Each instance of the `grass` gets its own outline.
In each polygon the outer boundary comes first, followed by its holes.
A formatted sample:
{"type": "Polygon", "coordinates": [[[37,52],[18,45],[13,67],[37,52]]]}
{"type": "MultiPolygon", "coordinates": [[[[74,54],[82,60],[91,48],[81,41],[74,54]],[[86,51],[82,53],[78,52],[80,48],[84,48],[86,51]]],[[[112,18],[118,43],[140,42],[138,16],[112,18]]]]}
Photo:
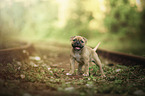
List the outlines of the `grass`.
{"type": "MultiPolygon", "coordinates": [[[[19,92],[13,93],[14,90],[26,90],[29,92],[30,89],[25,89],[21,86],[13,85],[13,82],[10,80],[18,80],[18,82],[22,83],[26,82],[30,82],[34,84],[37,92],[37,88],[42,87],[39,85],[43,84],[46,86],[41,88],[44,90],[48,88],[51,90],[55,90],[57,92],[68,93],[70,94],[75,92],[75,94],[82,96],[92,96],[96,94],[115,94],[130,95],[134,95],[135,90],[140,90],[145,91],[145,81],[144,83],[145,78],[144,73],[144,69],[140,69],[140,67],[139,66],[129,67],[120,65],[112,66],[112,67],[105,65],[103,68],[105,73],[107,77],[105,78],[100,77],[99,68],[96,66],[92,66],[88,69],[90,69],[90,75],[89,77],[75,76],[77,75],[71,76],[66,76],[65,73],[65,69],[61,68],[52,68],[46,64],[44,60],[36,60],[30,59],[29,61],[25,62],[13,62],[13,64],[8,64],[4,67],[1,63],[0,65],[1,69],[3,66],[3,70],[0,71],[2,77],[1,79],[6,85],[3,87],[1,86],[1,90],[2,89],[6,87],[9,91],[9,94],[18,94],[18,93],[19,92]]],[[[2,93],[7,91],[1,91],[0,94],[8,94],[6,93],[2,93]]],[[[33,92],[29,94],[35,95],[33,93],[33,92]]],[[[3,85],[2,81],[0,84],[1,85],[3,85]]],[[[20,94],[24,94],[23,91],[20,94]]],[[[26,86],[28,86],[27,83],[26,86]]]]}

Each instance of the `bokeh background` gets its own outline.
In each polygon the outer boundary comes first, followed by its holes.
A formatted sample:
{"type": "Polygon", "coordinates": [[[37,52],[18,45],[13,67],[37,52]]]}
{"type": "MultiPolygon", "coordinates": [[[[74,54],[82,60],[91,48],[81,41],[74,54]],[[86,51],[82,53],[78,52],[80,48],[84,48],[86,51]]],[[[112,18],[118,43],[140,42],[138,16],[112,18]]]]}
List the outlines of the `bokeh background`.
{"type": "Polygon", "coordinates": [[[16,40],[20,41],[33,42],[55,42],[63,44],[70,44],[69,38],[72,36],[79,35],[86,37],[88,40],[88,45],[93,47],[99,42],[101,42],[100,48],[106,49],[107,50],[118,51],[136,55],[145,56],[145,22],[145,0],[0,0],[0,49],[5,48],[2,46],[8,45],[10,41],[16,40]]]}

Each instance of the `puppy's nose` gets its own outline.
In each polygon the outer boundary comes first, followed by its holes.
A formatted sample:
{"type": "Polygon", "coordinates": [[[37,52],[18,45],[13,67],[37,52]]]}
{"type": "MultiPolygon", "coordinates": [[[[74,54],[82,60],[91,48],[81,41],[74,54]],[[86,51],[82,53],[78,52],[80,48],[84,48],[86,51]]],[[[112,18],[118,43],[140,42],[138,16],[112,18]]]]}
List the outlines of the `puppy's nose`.
{"type": "Polygon", "coordinates": [[[81,42],[78,41],[75,43],[79,44],[81,42]]]}

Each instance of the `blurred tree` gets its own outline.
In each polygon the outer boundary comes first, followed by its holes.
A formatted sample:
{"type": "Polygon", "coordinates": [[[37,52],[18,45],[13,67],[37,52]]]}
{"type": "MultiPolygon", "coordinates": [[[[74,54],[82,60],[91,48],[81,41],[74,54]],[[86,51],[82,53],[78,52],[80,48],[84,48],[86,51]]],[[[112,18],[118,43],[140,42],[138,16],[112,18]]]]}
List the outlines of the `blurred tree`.
{"type": "Polygon", "coordinates": [[[83,6],[85,10],[83,11],[90,13],[91,13],[91,15],[93,18],[88,22],[89,24],[88,25],[90,26],[88,26],[90,30],[95,31],[95,33],[98,32],[104,33],[107,32],[107,31],[104,25],[104,21],[103,23],[105,17],[105,13],[107,9],[106,4],[106,0],[85,0],[83,1],[82,2],[83,6]]]}
{"type": "Polygon", "coordinates": [[[104,21],[105,26],[108,28],[109,32],[114,33],[129,34],[127,33],[133,34],[138,32],[141,21],[140,16],[140,12],[137,11],[137,9],[136,5],[131,5],[129,1],[130,0],[109,0],[108,2],[108,6],[111,8],[108,8],[109,10],[104,21]]]}
{"type": "Polygon", "coordinates": [[[140,32],[141,40],[144,41],[145,41],[144,35],[145,37],[145,30],[144,32],[145,28],[145,0],[141,0],[142,11],[141,12],[141,19],[140,32]]]}
{"type": "Polygon", "coordinates": [[[82,6],[82,1],[76,0],[75,1],[76,7],[72,10],[71,15],[68,21],[67,22],[67,23],[64,30],[68,30],[68,32],[72,34],[74,31],[76,34],[77,35],[81,35],[87,38],[89,38],[91,34],[90,34],[88,26],[88,22],[93,18],[91,15],[91,13],[86,12],[82,6]]]}
{"type": "Polygon", "coordinates": [[[10,40],[10,37],[15,35],[19,33],[22,30],[24,23],[23,24],[24,20],[22,19],[24,14],[23,13],[24,8],[22,7],[20,3],[14,2],[9,2],[7,5],[7,2],[2,0],[1,2],[0,0],[0,48],[1,48],[5,45],[3,44],[7,44],[8,40],[10,40]]]}

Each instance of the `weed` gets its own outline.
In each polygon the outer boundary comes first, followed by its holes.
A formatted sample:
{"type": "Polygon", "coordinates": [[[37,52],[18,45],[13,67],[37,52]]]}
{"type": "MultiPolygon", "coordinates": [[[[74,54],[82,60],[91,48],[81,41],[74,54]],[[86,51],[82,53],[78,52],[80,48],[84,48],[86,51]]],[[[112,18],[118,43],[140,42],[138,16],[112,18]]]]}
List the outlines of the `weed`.
{"type": "Polygon", "coordinates": [[[105,94],[103,93],[110,94],[123,94],[132,95],[134,90],[141,90],[145,91],[144,84],[145,84],[144,79],[145,81],[144,71],[145,70],[141,69],[137,66],[132,67],[128,67],[120,65],[112,66],[110,67],[105,65],[103,68],[104,68],[105,75],[107,76],[106,78],[102,78],[100,72],[99,67],[95,65],[90,67],[89,70],[90,76],[88,77],[78,77],[76,78],[74,77],[78,75],[70,76],[66,76],[65,73],[65,69],[61,68],[51,68],[47,65],[36,61],[32,63],[35,64],[39,66],[40,67],[35,67],[29,64],[29,62],[25,63],[26,64],[17,65],[7,64],[6,69],[1,70],[1,74],[6,74],[7,72],[10,74],[7,74],[7,78],[11,79],[14,78],[19,78],[16,76],[19,76],[20,80],[21,81],[25,82],[38,83],[44,84],[51,89],[63,92],[74,92],[78,93],[82,96],[87,95],[91,95],[91,96],[98,93],[105,94]]]}

